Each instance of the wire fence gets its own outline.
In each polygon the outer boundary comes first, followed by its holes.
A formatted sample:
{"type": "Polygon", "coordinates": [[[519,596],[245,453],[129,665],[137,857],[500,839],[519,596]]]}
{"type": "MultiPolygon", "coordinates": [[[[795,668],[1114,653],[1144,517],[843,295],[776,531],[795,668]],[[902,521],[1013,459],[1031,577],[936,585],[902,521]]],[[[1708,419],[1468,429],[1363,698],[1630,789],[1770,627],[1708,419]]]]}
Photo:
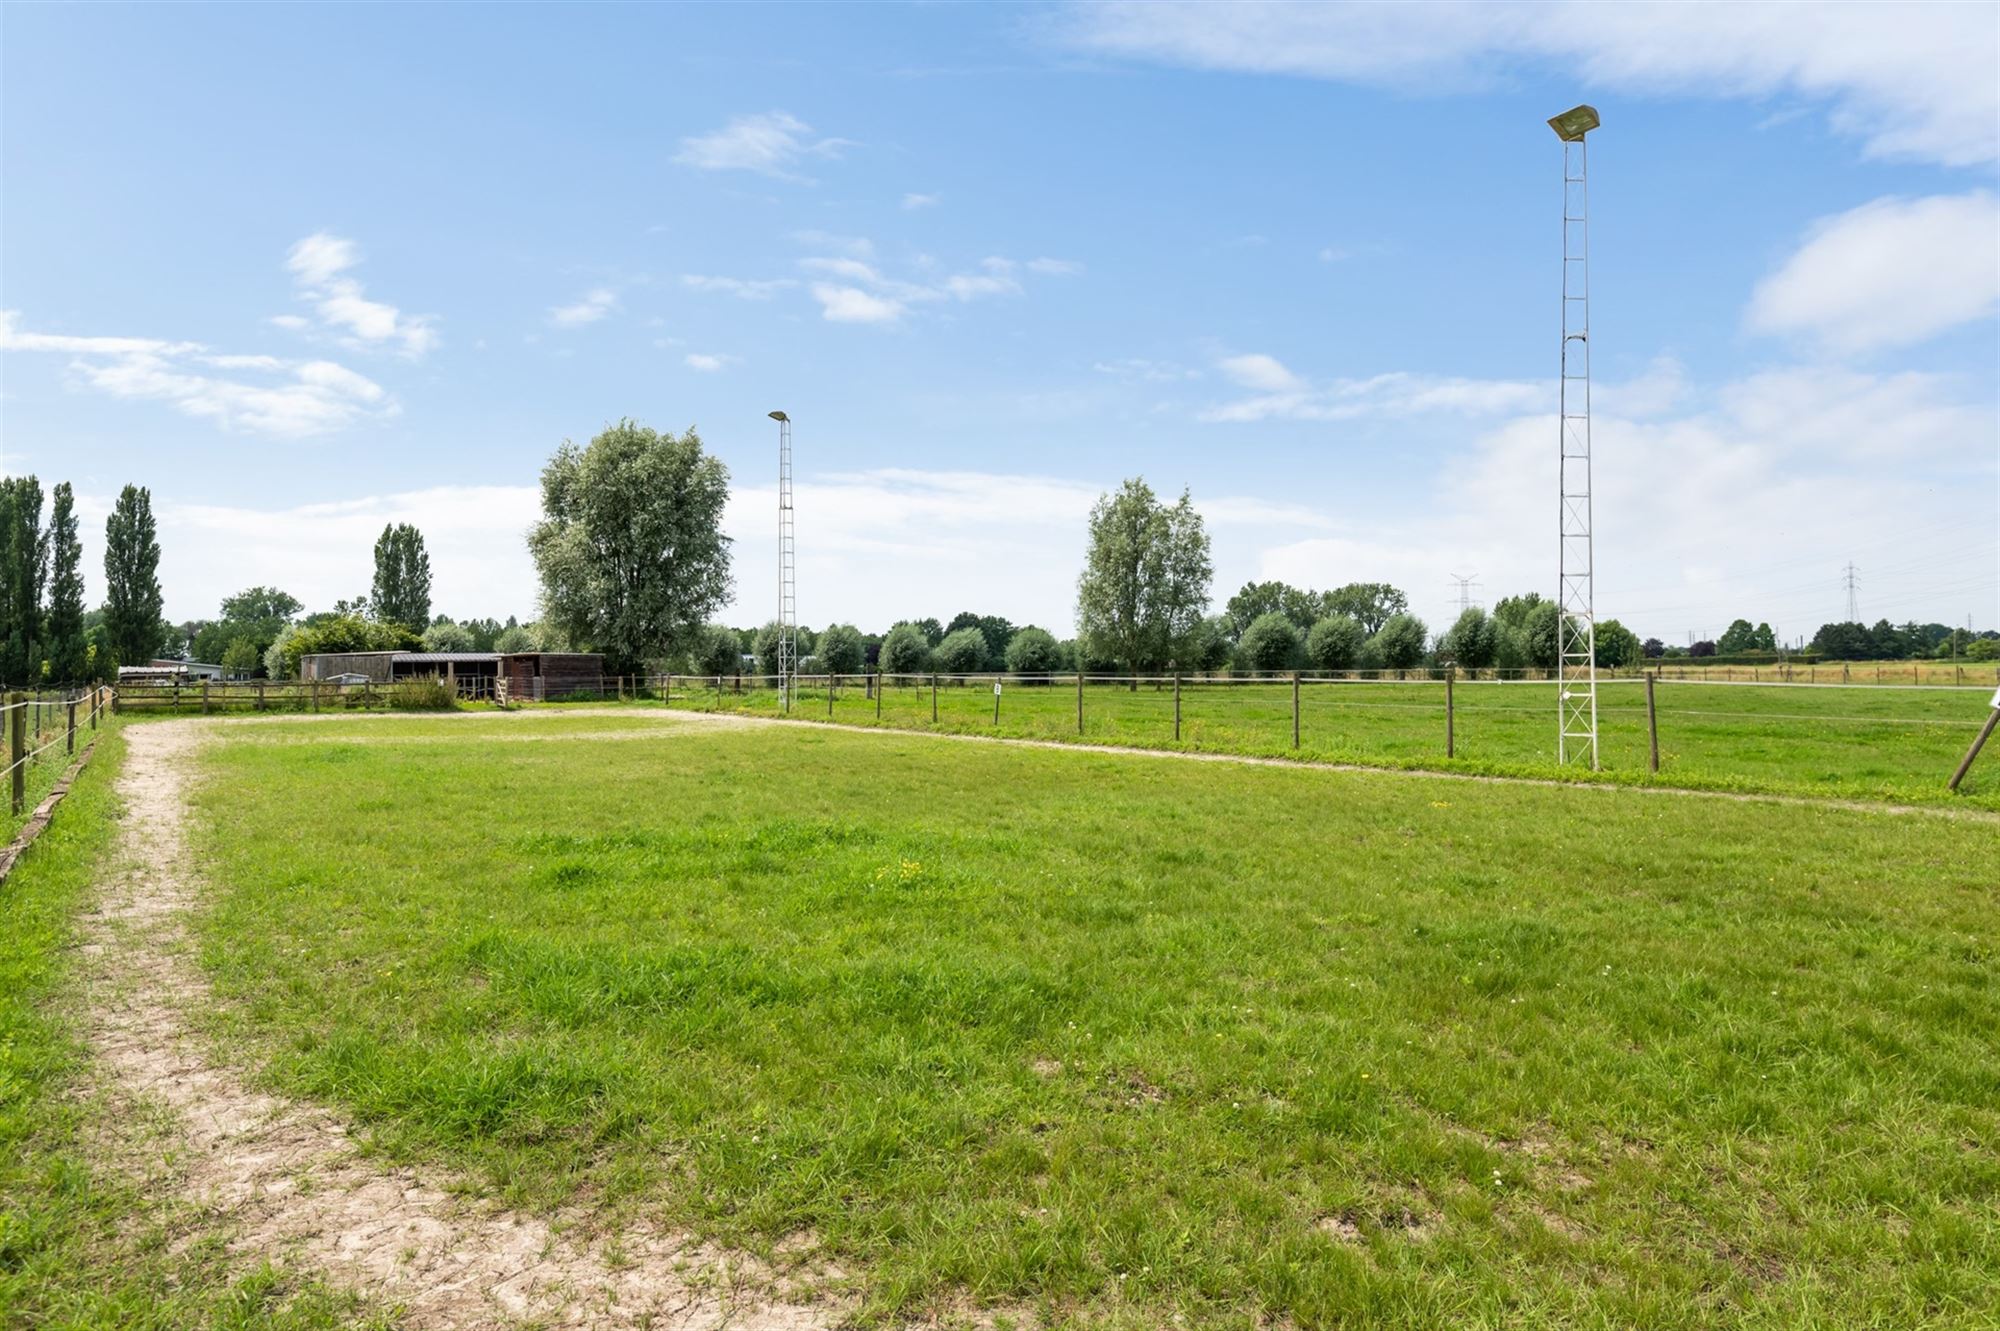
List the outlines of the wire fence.
{"type": "MultiPolygon", "coordinates": [[[[538,681],[536,690],[510,690],[488,676],[452,680],[460,700],[508,705],[637,701],[693,709],[1003,736],[1415,766],[1444,760],[1482,770],[1545,772],[1554,767],[1555,682],[1541,674],[1425,667],[1402,670],[1265,674],[917,673],[797,675],[784,690],[775,676],[746,673],[598,675],[538,681]]],[[[1903,795],[1936,788],[1988,715],[1989,684],[1844,679],[1824,666],[1774,671],[1776,678],[1734,678],[1665,669],[1640,675],[1601,674],[1598,701],[1601,769],[1682,782],[1903,795]]],[[[373,711],[397,706],[404,681],[264,681],[129,685],[116,690],[114,708],[141,713],[373,711]]],[[[1747,677],[1763,668],[1731,667],[1747,677]]]]}
{"type": "MultiPolygon", "coordinates": [[[[1555,682],[1412,670],[1406,673],[1292,674],[1259,676],[927,674],[809,675],[781,693],[773,676],[668,675],[609,679],[602,696],[652,698],[674,707],[970,733],[1253,754],[1281,754],[1415,767],[1445,759],[1488,770],[1546,771],[1554,766],[1555,682]]],[[[1700,784],[1801,788],[1904,795],[1939,786],[1991,713],[1988,685],[1888,684],[1764,680],[1682,680],[1659,675],[1602,680],[1598,701],[1601,768],[1700,784]]]]}
{"type": "Polygon", "coordinates": [[[9,788],[11,817],[17,824],[26,810],[31,786],[52,785],[58,772],[77,751],[80,730],[87,746],[89,734],[99,729],[115,692],[104,685],[87,689],[8,693],[0,707],[0,726],[5,728],[8,760],[3,772],[9,788]]]}
{"type": "Polygon", "coordinates": [[[441,676],[423,675],[388,681],[362,680],[355,681],[283,680],[156,682],[120,685],[115,692],[115,711],[145,714],[199,715],[232,712],[306,712],[385,709],[399,705],[398,685],[449,682],[459,700],[471,702],[493,701],[496,681],[490,676],[441,676]]]}

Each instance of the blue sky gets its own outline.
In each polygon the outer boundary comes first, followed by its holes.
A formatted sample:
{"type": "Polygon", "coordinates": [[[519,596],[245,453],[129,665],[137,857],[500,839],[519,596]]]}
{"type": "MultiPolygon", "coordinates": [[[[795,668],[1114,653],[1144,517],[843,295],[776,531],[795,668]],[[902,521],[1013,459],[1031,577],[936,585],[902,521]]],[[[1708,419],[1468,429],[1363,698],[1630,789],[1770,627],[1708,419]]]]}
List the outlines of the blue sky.
{"type": "Polygon", "coordinates": [[[1993,7],[1155,7],[9,7],[1,11],[0,466],[75,481],[95,529],[121,483],[149,484],[161,515],[169,614],[193,618],[242,585],[275,580],[316,606],[366,589],[372,536],[389,519],[425,528],[445,612],[532,616],[534,580],[521,543],[548,452],[621,416],[700,433],[733,471],[738,623],[769,617],[775,406],[798,420],[802,618],[812,624],[989,611],[1067,631],[1088,503],[1128,474],[1193,494],[1211,522],[1219,603],[1246,578],[1397,581],[1438,627],[1454,605],[1451,573],[1477,574],[1481,599],[1552,586],[1560,146],[1542,121],[1581,99],[1603,112],[1592,155],[1601,612],[1674,642],[1747,614],[1793,637],[1843,613],[1842,566],[1860,566],[1863,615],[1995,624],[2000,600],[2000,229],[1993,190],[2000,39],[1993,7]]]}

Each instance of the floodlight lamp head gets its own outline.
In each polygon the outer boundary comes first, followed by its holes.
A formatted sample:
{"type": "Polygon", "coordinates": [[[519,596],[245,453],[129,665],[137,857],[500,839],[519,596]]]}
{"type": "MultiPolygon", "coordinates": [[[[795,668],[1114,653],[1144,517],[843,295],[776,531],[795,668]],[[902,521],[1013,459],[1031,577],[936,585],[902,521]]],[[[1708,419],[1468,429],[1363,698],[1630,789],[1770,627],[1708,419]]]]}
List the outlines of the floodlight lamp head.
{"type": "Polygon", "coordinates": [[[1589,105],[1580,105],[1551,119],[1547,122],[1564,142],[1580,142],[1589,131],[1598,128],[1601,122],[1597,110],[1589,105]]]}
{"type": "Polygon", "coordinates": [[[778,410],[767,413],[770,418],[776,421],[789,423],[789,417],[784,411],[778,410]]]}

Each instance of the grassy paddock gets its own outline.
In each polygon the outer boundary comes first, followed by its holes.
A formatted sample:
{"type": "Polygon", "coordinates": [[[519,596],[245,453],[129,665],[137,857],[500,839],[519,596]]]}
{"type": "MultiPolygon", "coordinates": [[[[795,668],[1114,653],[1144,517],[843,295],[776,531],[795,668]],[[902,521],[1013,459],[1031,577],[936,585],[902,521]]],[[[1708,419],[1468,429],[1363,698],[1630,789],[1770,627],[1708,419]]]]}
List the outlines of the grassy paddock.
{"type": "Polygon", "coordinates": [[[275,1085],[340,1105],[394,1158],[444,1162],[514,1201],[641,1212],[752,1248],[806,1232],[853,1273],[869,1319],[987,1306],[1112,1327],[1987,1326],[2000,1311],[2000,996],[1993,981],[1999,832],[1991,824],[1763,804],[1011,749],[797,728],[662,727],[614,741],[622,717],[547,713],[232,727],[207,754],[197,834],[215,889],[197,933],[222,999],[217,1030],[275,1085]]]}
{"type": "MultiPolygon", "coordinates": [[[[831,712],[823,682],[799,690],[793,715],[856,724],[1165,748],[1537,776],[1554,775],[1555,685],[1460,681],[1453,689],[1456,758],[1447,761],[1444,683],[1308,682],[1300,690],[1300,748],[1293,748],[1290,683],[1212,683],[1182,686],[1180,740],[1175,740],[1172,685],[1091,683],[1085,689],[1083,732],[1078,734],[1075,685],[1004,683],[996,726],[991,679],[940,688],[933,724],[931,688],[912,679],[889,682],[878,709],[860,676],[836,689],[831,712]]],[[[1630,680],[1600,684],[1601,779],[1703,788],[1915,801],[1961,800],[2000,809],[2000,753],[1976,768],[1956,798],[1945,791],[1945,782],[1987,714],[1990,690],[1824,688],[1664,683],[1656,689],[1662,772],[1649,776],[1644,683],[1630,680]]],[[[689,681],[675,691],[674,707],[776,714],[776,691],[698,688],[689,681]]]]}
{"type": "Polygon", "coordinates": [[[140,1331],[197,1326],[222,1331],[322,1331],[364,1325],[354,1299],[278,1267],[233,1260],[213,1219],[142,1178],[155,1161],[141,1158],[129,1116],[118,1133],[105,1123],[106,1107],[89,1095],[86,1056],[72,1023],[77,1004],[69,968],[75,949],[75,921],[109,855],[117,806],[110,788],[123,752],[115,726],[65,799],[52,823],[0,888],[0,918],[8,940],[0,952],[0,1326],[78,1331],[140,1331]],[[123,1164],[105,1158],[113,1141],[134,1152],[123,1164]]]}

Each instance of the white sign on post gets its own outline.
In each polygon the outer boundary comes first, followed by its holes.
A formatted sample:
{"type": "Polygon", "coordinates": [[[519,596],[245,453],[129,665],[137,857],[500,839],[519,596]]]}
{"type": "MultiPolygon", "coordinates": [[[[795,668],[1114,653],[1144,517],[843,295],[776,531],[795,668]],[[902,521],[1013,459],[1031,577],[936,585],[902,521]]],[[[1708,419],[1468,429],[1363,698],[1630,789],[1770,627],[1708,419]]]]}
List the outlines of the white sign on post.
{"type": "Polygon", "coordinates": [[[1996,689],[1995,693],[1991,702],[1992,709],[2000,710],[2000,689],[1996,689]]]}
{"type": "MultiPolygon", "coordinates": [[[[1002,685],[1000,680],[996,679],[993,686],[993,692],[998,697],[1002,692],[1002,685]]],[[[2000,706],[2000,694],[1996,694],[1996,706],[2000,706]]]]}

